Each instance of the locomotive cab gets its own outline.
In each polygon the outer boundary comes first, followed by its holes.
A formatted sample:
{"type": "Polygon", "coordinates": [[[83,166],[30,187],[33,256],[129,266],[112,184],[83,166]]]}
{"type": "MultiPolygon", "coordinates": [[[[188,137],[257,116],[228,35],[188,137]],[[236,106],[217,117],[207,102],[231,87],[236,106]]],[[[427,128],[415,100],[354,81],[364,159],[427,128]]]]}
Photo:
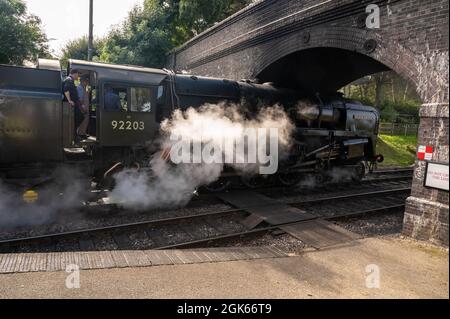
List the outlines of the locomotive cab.
{"type": "Polygon", "coordinates": [[[113,65],[73,60],[69,60],[69,68],[78,69],[83,74],[88,74],[92,91],[91,102],[91,132],[95,126],[96,144],[101,147],[126,147],[147,142],[149,136],[154,136],[159,126],[156,116],[158,107],[162,105],[165,97],[165,89],[162,83],[168,74],[160,70],[136,67],[113,65]]]}

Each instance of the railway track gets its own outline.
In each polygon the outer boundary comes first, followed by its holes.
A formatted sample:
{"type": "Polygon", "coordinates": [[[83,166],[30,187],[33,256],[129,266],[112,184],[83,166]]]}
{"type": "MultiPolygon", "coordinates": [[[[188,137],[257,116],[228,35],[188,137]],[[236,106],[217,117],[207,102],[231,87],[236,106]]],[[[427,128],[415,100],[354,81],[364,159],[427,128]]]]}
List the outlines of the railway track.
{"type": "MultiPolygon", "coordinates": [[[[321,185],[317,185],[313,182],[309,183],[301,183],[296,186],[289,187],[287,186],[273,186],[269,185],[260,187],[253,188],[253,190],[265,194],[287,195],[297,193],[306,194],[315,194],[323,192],[327,194],[337,192],[344,189],[355,189],[355,185],[357,185],[357,189],[366,189],[385,188],[389,189],[393,185],[411,185],[413,169],[407,168],[408,169],[376,171],[371,175],[367,175],[365,179],[356,184],[351,181],[329,181],[321,185]]],[[[216,198],[216,194],[207,192],[200,195],[202,196],[194,197],[191,203],[199,202],[216,198]]],[[[241,188],[237,188],[239,191],[241,188]]]]}
{"type": "MultiPolygon", "coordinates": [[[[328,192],[356,186],[354,181],[345,181],[337,180],[324,182],[322,185],[318,185],[314,182],[308,183],[310,182],[300,183],[295,186],[278,186],[270,184],[253,188],[251,189],[258,192],[285,194],[300,192],[305,194],[313,192],[328,192]]],[[[413,169],[407,168],[406,169],[378,171],[375,171],[357,184],[360,187],[368,188],[369,187],[383,187],[383,184],[388,185],[392,182],[402,182],[409,183],[412,178],[413,169]]],[[[114,204],[104,204],[98,205],[94,203],[94,205],[82,208],[90,214],[94,214],[97,212],[103,213],[120,212],[121,208],[114,204]]],[[[210,200],[216,200],[216,193],[207,192],[201,192],[192,198],[187,207],[191,207],[201,205],[210,200]]],[[[243,186],[238,186],[233,188],[233,190],[249,189],[243,186]]]]}
{"type": "Polygon", "coordinates": [[[414,169],[413,167],[407,167],[403,168],[398,168],[382,169],[378,169],[373,171],[372,174],[392,174],[413,173],[414,169]]]}
{"type": "Polygon", "coordinates": [[[263,234],[272,231],[280,230],[280,227],[296,225],[304,223],[315,220],[324,220],[329,221],[336,220],[342,218],[346,218],[364,215],[366,214],[383,212],[384,211],[404,208],[404,204],[398,203],[392,203],[392,205],[386,205],[368,209],[364,209],[356,211],[345,213],[336,214],[331,216],[319,216],[299,222],[280,225],[263,227],[236,233],[222,235],[214,237],[191,241],[175,244],[159,247],[156,249],[162,249],[189,248],[194,247],[205,244],[212,244],[216,242],[220,242],[226,240],[234,239],[238,239],[254,235],[263,234]]]}
{"type": "Polygon", "coordinates": [[[400,176],[389,176],[378,178],[369,178],[358,183],[328,183],[322,186],[312,187],[309,185],[303,185],[293,188],[284,187],[266,188],[256,189],[263,194],[270,194],[274,193],[285,196],[296,194],[320,196],[320,193],[328,194],[332,193],[332,194],[349,191],[366,189],[367,191],[379,189],[383,190],[397,187],[410,186],[412,177],[410,174],[406,176],[402,175],[400,176]]]}
{"type": "MultiPolygon", "coordinates": [[[[0,252],[96,250],[113,249],[161,249],[190,247],[255,236],[280,229],[280,225],[275,226],[263,224],[255,229],[247,229],[242,222],[249,215],[246,210],[252,207],[231,208],[189,215],[159,218],[124,224],[73,230],[15,238],[7,238],[0,241],[0,252]]],[[[346,217],[358,216],[392,210],[401,210],[410,191],[410,185],[404,177],[380,179],[362,182],[358,190],[341,188],[326,192],[320,189],[321,195],[317,196],[318,190],[308,190],[299,197],[292,197],[293,193],[286,190],[279,199],[279,189],[265,189],[264,193],[272,197],[275,203],[283,202],[293,207],[297,207],[311,214],[311,218],[301,222],[313,220],[333,220],[346,217]]]]}
{"type": "MultiPolygon", "coordinates": [[[[412,178],[413,170],[412,168],[402,168],[400,169],[376,170],[372,173],[366,175],[365,179],[362,180],[358,183],[364,184],[368,183],[389,181],[398,180],[409,180],[412,178]]],[[[275,185],[269,182],[266,185],[258,186],[251,189],[258,190],[272,190],[277,191],[292,190],[293,188],[296,190],[302,190],[306,189],[315,188],[318,183],[311,179],[307,179],[294,186],[283,186],[275,185]]],[[[336,178],[335,180],[331,180],[325,181],[319,184],[326,186],[335,187],[335,186],[342,187],[346,185],[350,185],[356,183],[350,179],[351,180],[345,180],[341,178],[336,178]]],[[[231,189],[247,189],[248,187],[244,185],[236,185],[231,189]]]]}

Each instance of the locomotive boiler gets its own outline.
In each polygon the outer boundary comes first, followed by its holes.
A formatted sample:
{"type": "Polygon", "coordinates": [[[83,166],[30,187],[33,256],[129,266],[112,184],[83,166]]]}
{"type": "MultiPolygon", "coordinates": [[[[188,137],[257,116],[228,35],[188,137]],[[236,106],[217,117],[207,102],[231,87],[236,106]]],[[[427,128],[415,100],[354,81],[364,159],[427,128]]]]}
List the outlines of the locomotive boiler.
{"type": "MultiPolygon", "coordinates": [[[[174,110],[200,107],[206,103],[215,104],[225,102],[245,105],[247,112],[252,113],[262,104],[280,103],[289,114],[296,127],[293,146],[289,157],[284,160],[276,177],[285,185],[294,185],[304,173],[314,173],[322,177],[335,166],[355,169],[357,179],[364,174],[365,166],[370,167],[382,159],[376,152],[379,118],[377,110],[358,102],[345,99],[340,96],[310,97],[311,102],[302,104],[297,102],[302,98],[295,91],[277,88],[269,84],[257,84],[250,81],[238,81],[179,74],[167,70],[70,60],[68,67],[79,70],[90,79],[91,94],[89,139],[75,142],[73,108],[63,100],[61,90],[63,75],[58,61],[40,60],[36,68],[9,66],[0,66],[0,179],[8,183],[18,183],[26,188],[51,180],[53,170],[61,165],[81,167],[99,182],[119,167],[139,167],[145,164],[156,150],[154,142],[158,136],[161,122],[172,115],[174,110]],[[105,92],[111,89],[121,100],[121,109],[113,111],[105,109],[105,92]]],[[[244,178],[245,185],[254,186],[253,181],[244,178]]]]}

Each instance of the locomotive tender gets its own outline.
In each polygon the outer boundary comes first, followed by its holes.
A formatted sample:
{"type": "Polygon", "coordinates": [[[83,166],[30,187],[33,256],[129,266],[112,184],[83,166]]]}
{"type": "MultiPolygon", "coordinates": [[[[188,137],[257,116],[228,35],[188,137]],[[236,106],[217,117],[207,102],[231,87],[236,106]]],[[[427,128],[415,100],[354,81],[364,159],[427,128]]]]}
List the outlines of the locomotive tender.
{"type": "Polygon", "coordinates": [[[363,175],[362,162],[372,165],[382,157],[376,155],[379,115],[374,108],[339,97],[318,99],[318,104],[298,107],[299,98],[293,91],[276,88],[268,84],[256,84],[249,81],[237,81],[177,74],[170,71],[131,66],[126,66],[70,60],[68,67],[80,70],[82,74],[89,76],[92,90],[89,134],[93,137],[74,146],[73,108],[63,100],[61,91],[63,76],[59,62],[50,60],[40,60],[36,68],[0,65],[0,180],[11,182],[20,181],[21,185],[31,187],[49,179],[54,169],[61,165],[80,166],[100,181],[118,162],[126,168],[148,161],[152,153],[152,141],[157,137],[161,121],[170,117],[174,110],[200,106],[206,103],[219,103],[225,101],[235,103],[245,102],[247,109],[254,113],[260,101],[271,103],[280,102],[296,124],[295,143],[292,155],[284,164],[278,175],[283,183],[288,185],[298,180],[296,176],[306,172],[323,172],[337,166],[353,167],[359,170],[358,175],[363,175]],[[122,111],[104,110],[105,87],[111,88],[122,100],[122,111]]]}

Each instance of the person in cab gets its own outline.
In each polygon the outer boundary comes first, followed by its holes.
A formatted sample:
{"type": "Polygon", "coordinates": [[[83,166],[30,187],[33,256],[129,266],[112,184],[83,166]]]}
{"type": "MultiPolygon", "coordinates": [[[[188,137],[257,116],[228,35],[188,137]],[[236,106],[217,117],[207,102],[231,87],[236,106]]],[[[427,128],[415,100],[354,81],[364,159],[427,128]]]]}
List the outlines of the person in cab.
{"type": "Polygon", "coordinates": [[[113,88],[109,86],[106,86],[105,89],[104,106],[105,110],[110,111],[122,111],[122,106],[120,98],[118,94],[114,92],[113,88]]]}
{"type": "Polygon", "coordinates": [[[81,110],[80,100],[77,88],[75,82],[79,80],[80,76],[79,70],[75,69],[70,69],[69,76],[65,79],[63,83],[63,87],[64,101],[66,101],[74,108],[76,134],[78,135],[78,128],[84,120],[84,116],[81,110]]]}
{"type": "Polygon", "coordinates": [[[78,115],[83,118],[80,124],[77,128],[77,135],[82,139],[87,139],[88,137],[89,118],[90,104],[89,83],[90,79],[88,74],[81,76],[80,83],[77,88],[78,95],[79,101],[79,111],[82,113],[78,115]]]}

